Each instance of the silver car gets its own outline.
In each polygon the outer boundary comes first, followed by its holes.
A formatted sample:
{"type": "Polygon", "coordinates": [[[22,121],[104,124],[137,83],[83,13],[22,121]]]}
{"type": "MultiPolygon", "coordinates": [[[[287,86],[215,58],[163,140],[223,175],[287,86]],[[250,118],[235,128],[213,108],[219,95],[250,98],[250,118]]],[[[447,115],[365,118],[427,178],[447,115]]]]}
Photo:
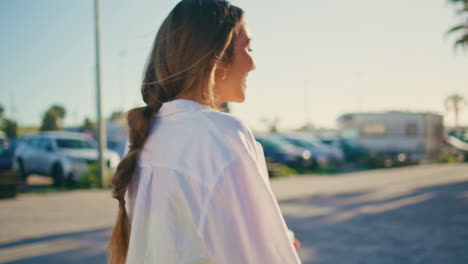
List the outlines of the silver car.
{"type": "MultiPolygon", "coordinates": [[[[76,180],[87,172],[90,164],[97,163],[98,155],[97,145],[93,139],[86,134],[73,132],[53,131],[48,132],[43,132],[33,135],[26,136],[15,152],[15,164],[25,179],[29,174],[34,173],[45,175],[52,176],[55,186],[62,186],[67,182],[72,182],[76,180]]],[[[120,161],[118,154],[110,150],[106,150],[104,155],[108,168],[115,169],[120,161]]]]}

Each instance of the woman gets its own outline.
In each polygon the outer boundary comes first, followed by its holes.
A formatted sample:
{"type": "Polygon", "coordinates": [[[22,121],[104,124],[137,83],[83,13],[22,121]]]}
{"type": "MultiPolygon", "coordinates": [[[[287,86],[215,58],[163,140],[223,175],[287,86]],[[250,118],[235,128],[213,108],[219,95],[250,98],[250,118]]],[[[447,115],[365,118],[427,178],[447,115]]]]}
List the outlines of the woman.
{"type": "Polygon", "coordinates": [[[270,187],[262,148],[254,139],[251,131],[237,117],[218,111],[217,106],[225,102],[243,102],[245,98],[246,78],[248,73],[255,68],[250,52],[250,40],[241,9],[221,0],[183,0],[172,10],[159,29],[147,67],[141,91],[146,106],[131,110],[128,114],[130,133],[128,152],[119,165],[113,179],[113,195],[119,202],[119,213],[109,244],[108,263],[157,263],[166,264],[175,263],[260,264],[301,263],[288,236],[286,225],[270,187]],[[129,216],[125,204],[126,190],[128,195],[129,216]]]}

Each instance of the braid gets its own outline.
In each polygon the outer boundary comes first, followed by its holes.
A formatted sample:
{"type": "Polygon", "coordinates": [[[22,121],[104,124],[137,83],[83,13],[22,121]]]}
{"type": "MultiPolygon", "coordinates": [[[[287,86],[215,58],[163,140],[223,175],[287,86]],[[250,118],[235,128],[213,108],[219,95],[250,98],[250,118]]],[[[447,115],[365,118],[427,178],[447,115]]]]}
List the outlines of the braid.
{"type": "Polygon", "coordinates": [[[119,211],[116,225],[115,226],[109,244],[109,249],[108,253],[109,263],[116,263],[121,264],[125,263],[126,253],[128,249],[131,227],[125,204],[125,194],[137,165],[137,159],[138,155],[142,150],[149,133],[152,117],[160,108],[163,104],[158,100],[153,100],[159,96],[155,95],[159,90],[151,89],[155,87],[143,87],[141,92],[152,95],[147,97],[154,101],[147,101],[151,103],[144,107],[135,108],[129,111],[127,115],[127,120],[129,127],[129,140],[130,142],[129,151],[119,164],[115,173],[112,179],[113,193],[113,198],[117,199],[119,203],[119,211]]]}

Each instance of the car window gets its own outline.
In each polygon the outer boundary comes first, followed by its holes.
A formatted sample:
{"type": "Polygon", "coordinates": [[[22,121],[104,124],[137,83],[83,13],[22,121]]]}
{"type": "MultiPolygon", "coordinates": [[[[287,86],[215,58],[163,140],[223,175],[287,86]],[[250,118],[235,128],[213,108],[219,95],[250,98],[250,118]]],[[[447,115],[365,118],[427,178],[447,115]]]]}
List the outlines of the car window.
{"type": "Polygon", "coordinates": [[[52,148],[51,140],[48,138],[40,138],[39,140],[39,144],[38,144],[40,149],[45,150],[47,150],[47,148],[52,148]]]}
{"type": "Polygon", "coordinates": [[[42,149],[44,149],[45,141],[45,139],[44,138],[40,138],[38,139],[37,148],[42,149]]]}
{"type": "Polygon", "coordinates": [[[28,141],[27,141],[29,145],[33,148],[39,148],[40,140],[39,138],[34,138],[36,137],[28,139],[28,141]]]}
{"type": "Polygon", "coordinates": [[[334,140],[336,141],[333,141],[331,145],[335,147],[340,148],[342,147],[342,143],[338,140],[334,140]]]}
{"type": "Polygon", "coordinates": [[[96,147],[90,142],[85,140],[77,139],[71,139],[60,138],[56,139],[57,148],[68,149],[93,149],[96,147]]]}

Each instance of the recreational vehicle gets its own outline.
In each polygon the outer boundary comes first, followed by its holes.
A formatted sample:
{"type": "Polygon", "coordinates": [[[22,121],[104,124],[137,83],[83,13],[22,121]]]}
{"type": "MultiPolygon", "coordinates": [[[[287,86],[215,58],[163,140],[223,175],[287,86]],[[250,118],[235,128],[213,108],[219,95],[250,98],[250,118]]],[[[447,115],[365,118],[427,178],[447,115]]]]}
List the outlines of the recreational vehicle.
{"type": "Polygon", "coordinates": [[[420,113],[410,112],[388,111],[390,112],[372,113],[349,113],[341,115],[337,120],[338,126],[340,130],[341,137],[355,140],[374,154],[386,154],[390,156],[396,156],[397,160],[410,159],[417,162],[423,160],[433,160],[439,157],[443,141],[443,116],[432,113],[420,113]]]}

